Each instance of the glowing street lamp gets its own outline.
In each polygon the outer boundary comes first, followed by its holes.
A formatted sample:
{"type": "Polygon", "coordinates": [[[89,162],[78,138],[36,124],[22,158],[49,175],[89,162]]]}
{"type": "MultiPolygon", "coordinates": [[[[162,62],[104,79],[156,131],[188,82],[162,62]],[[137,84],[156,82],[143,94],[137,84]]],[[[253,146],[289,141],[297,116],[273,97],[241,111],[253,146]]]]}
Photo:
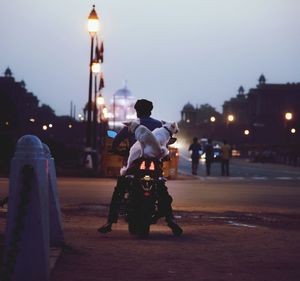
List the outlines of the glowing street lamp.
{"type": "Polygon", "coordinates": [[[93,5],[93,8],[88,18],[88,32],[90,33],[91,37],[94,37],[97,33],[99,30],[99,19],[97,14],[95,10],[95,5],[93,5]]]}
{"type": "Polygon", "coordinates": [[[92,73],[96,75],[101,72],[101,63],[100,65],[99,61],[95,60],[92,62],[92,73]]]}
{"type": "Polygon", "coordinates": [[[100,107],[104,105],[105,103],[104,99],[101,93],[100,93],[97,98],[97,105],[100,107]]]}
{"type": "Polygon", "coordinates": [[[99,30],[99,19],[95,10],[95,5],[93,5],[93,8],[88,18],[88,31],[90,35],[91,39],[91,48],[90,57],[89,78],[89,85],[87,113],[87,123],[86,142],[86,146],[87,148],[91,148],[91,144],[92,126],[91,122],[92,118],[92,77],[93,73],[92,68],[93,63],[94,43],[94,39],[96,35],[99,30]]]}
{"type": "Polygon", "coordinates": [[[235,119],[234,115],[230,114],[227,116],[228,123],[229,122],[233,122],[235,119]]]}
{"type": "Polygon", "coordinates": [[[297,133],[296,132],[296,129],[295,128],[291,128],[290,132],[293,134],[297,133]]]}
{"type": "Polygon", "coordinates": [[[213,124],[216,120],[215,116],[211,116],[210,119],[210,120],[213,124]]]}
{"type": "Polygon", "coordinates": [[[248,136],[250,133],[251,132],[247,129],[244,130],[244,135],[248,136]]]}
{"type": "Polygon", "coordinates": [[[293,114],[290,112],[286,112],[285,114],[285,118],[288,122],[289,121],[293,119],[293,114]]]}

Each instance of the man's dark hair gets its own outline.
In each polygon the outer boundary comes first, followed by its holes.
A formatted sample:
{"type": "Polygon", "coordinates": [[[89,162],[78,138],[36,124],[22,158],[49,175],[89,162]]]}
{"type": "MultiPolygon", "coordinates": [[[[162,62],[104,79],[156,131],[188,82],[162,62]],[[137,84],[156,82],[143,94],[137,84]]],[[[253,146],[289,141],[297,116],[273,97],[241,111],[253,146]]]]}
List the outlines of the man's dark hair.
{"type": "Polygon", "coordinates": [[[148,117],[151,115],[152,108],[153,110],[153,105],[151,101],[144,99],[139,99],[141,100],[137,100],[134,107],[137,113],[137,117],[139,118],[148,117]]]}
{"type": "Polygon", "coordinates": [[[197,143],[198,142],[198,138],[196,137],[193,138],[193,143],[197,143]]]}

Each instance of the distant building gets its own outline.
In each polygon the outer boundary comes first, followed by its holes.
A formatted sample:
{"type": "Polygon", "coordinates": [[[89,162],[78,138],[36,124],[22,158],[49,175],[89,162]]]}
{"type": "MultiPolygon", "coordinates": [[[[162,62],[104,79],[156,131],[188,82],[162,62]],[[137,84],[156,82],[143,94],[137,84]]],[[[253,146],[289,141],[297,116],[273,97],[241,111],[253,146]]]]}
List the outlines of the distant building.
{"type": "Polygon", "coordinates": [[[109,125],[111,128],[115,127],[119,127],[123,126],[123,122],[125,122],[133,120],[137,118],[136,113],[134,106],[136,102],[136,98],[132,95],[131,91],[128,89],[126,85],[124,87],[116,91],[112,98],[111,99],[110,104],[108,108],[108,117],[109,125]]]}
{"type": "Polygon", "coordinates": [[[285,142],[293,143],[300,140],[299,136],[300,130],[300,83],[274,84],[267,83],[265,78],[262,74],[259,79],[259,83],[256,88],[250,89],[248,95],[249,117],[251,122],[254,135],[256,132],[256,139],[264,142],[278,144],[287,143],[285,142]],[[286,119],[286,113],[291,113],[291,119],[286,119]],[[295,131],[295,133],[290,132],[293,128],[295,131]]]}
{"type": "Polygon", "coordinates": [[[231,115],[234,117],[234,122],[244,124],[246,125],[250,123],[249,116],[249,105],[247,97],[244,92],[244,89],[241,85],[238,90],[238,92],[237,96],[232,98],[228,101],[225,101],[223,105],[223,114],[225,122],[227,122],[228,116],[231,115]]]}
{"type": "Polygon", "coordinates": [[[274,84],[268,83],[264,75],[261,75],[258,80],[258,85],[247,93],[242,86],[239,87],[237,95],[229,100],[224,102],[222,116],[218,116],[213,124],[208,122],[205,126],[205,118],[199,118],[201,110],[188,103],[183,108],[181,112],[181,124],[184,128],[184,132],[188,129],[187,135],[197,134],[197,136],[210,135],[217,138],[228,138],[232,143],[239,144],[260,145],[276,145],[285,146],[300,143],[300,83],[274,84]],[[228,120],[228,115],[231,115],[232,121],[228,120]]]}
{"type": "MultiPolygon", "coordinates": [[[[51,150],[53,156],[56,156],[56,161],[63,161],[67,153],[66,148],[74,147],[78,148],[84,144],[84,123],[76,121],[75,119],[68,116],[56,116],[54,111],[50,106],[43,104],[40,107],[38,98],[31,93],[27,91],[26,86],[24,81],[17,82],[14,77],[9,67],[4,71],[4,76],[0,76],[0,169],[9,165],[9,161],[13,155],[15,148],[15,144],[20,137],[26,134],[32,134],[38,136],[43,142],[48,144],[51,150]]],[[[73,157],[76,154],[73,152],[68,155],[73,157]]]]}

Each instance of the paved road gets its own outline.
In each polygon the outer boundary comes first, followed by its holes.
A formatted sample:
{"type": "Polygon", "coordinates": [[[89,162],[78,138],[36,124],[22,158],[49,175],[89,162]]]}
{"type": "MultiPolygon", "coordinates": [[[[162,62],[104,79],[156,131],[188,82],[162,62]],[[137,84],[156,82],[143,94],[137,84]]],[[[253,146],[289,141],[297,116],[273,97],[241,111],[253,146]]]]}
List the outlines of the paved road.
{"type": "MultiPolygon", "coordinates": [[[[299,181],[271,179],[258,181],[253,179],[237,180],[233,177],[229,178],[218,177],[214,180],[203,180],[199,177],[181,176],[180,180],[168,180],[169,190],[174,199],[173,204],[177,221],[185,229],[182,237],[173,237],[162,219],[152,227],[149,241],[141,241],[129,235],[124,220],[115,225],[112,232],[106,235],[100,235],[96,230],[106,219],[108,205],[116,179],[59,178],[58,184],[64,222],[65,237],[69,246],[62,255],[51,276],[51,281],[70,280],[76,281],[87,280],[95,281],[132,280],[170,280],[175,281],[190,280],[194,281],[203,280],[211,281],[220,280],[228,281],[237,280],[251,281],[256,280],[277,281],[281,280],[300,281],[299,260],[300,190],[299,181]]],[[[0,178],[0,197],[7,194],[8,179],[0,178]]],[[[0,234],[4,229],[4,217],[0,217],[0,234]]]]}
{"type": "MultiPolygon", "coordinates": [[[[279,212],[300,212],[300,187],[298,181],[292,181],[268,180],[264,181],[246,180],[242,181],[233,179],[209,180],[204,181],[197,178],[190,177],[183,180],[170,180],[168,183],[169,190],[174,199],[173,205],[175,209],[188,211],[193,210],[198,211],[202,210],[213,211],[229,211],[233,210],[242,211],[251,211],[255,212],[261,210],[279,212]]],[[[97,179],[75,178],[60,178],[58,181],[60,199],[62,206],[74,206],[79,205],[88,207],[97,206],[102,206],[106,207],[109,203],[115,183],[115,179],[97,179]]],[[[0,179],[0,197],[2,198],[7,195],[8,189],[8,179],[0,179]]]]}
{"type": "MultiPolygon", "coordinates": [[[[242,179],[259,180],[266,180],[270,179],[283,181],[288,180],[300,181],[300,167],[294,167],[285,165],[273,164],[254,163],[250,163],[247,159],[241,159],[233,158],[230,163],[230,177],[234,180],[242,179]]],[[[199,167],[198,174],[202,179],[215,179],[220,178],[221,170],[220,163],[218,162],[212,164],[211,174],[211,178],[206,178],[205,162],[201,160],[199,167]]],[[[191,168],[191,161],[188,153],[183,151],[180,153],[179,164],[179,171],[184,174],[190,174],[191,168]]]]}

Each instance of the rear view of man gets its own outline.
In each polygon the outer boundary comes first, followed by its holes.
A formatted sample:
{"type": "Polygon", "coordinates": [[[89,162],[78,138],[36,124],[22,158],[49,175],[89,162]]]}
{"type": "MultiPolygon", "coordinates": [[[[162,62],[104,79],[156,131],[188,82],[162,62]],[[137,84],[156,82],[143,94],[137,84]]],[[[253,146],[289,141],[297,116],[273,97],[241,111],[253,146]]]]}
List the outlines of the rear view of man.
{"type": "Polygon", "coordinates": [[[221,147],[221,172],[222,176],[229,176],[229,161],[231,157],[231,148],[229,144],[228,144],[226,140],[225,141],[224,139],[223,144],[221,147]]]}
{"type": "MultiPolygon", "coordinates": [[[[107,223],[98,229],[98,232],[102,233],[106,233],[112,231],[112,224],[117,222],[120,203],[124,195],[125,189],[128,182],[125,176],[119,176],[118,179],[117,184],[113,193],[110,205],[108,218],[107,223]]],[[[162,123],[160,121],[150,117],[152,112],[153,106],[152,102],[145,99],[142,99],[137,101],[134,107],[137,113],[137,116],[140,120],[140,124],[146,126],[149,130],[153,131],[154,129],[162,127],[162,123]]],[[[158,199],[161,210],[166,219],[167,224],[171,229],[174,235],[179,235],[182,233],[182,229],[174,222],[174,218],[171,205],[172,201],[172,197],[168,193],[167,187],[160,190],[158,199]]],[[[117,135],[114,140],[112,146],[112,151],[116,150],[119,145],[123,140],[128,139],[131,147],[136,141],[135,136],[132,132],[131,133],[126,125],[117,135]]]]}

